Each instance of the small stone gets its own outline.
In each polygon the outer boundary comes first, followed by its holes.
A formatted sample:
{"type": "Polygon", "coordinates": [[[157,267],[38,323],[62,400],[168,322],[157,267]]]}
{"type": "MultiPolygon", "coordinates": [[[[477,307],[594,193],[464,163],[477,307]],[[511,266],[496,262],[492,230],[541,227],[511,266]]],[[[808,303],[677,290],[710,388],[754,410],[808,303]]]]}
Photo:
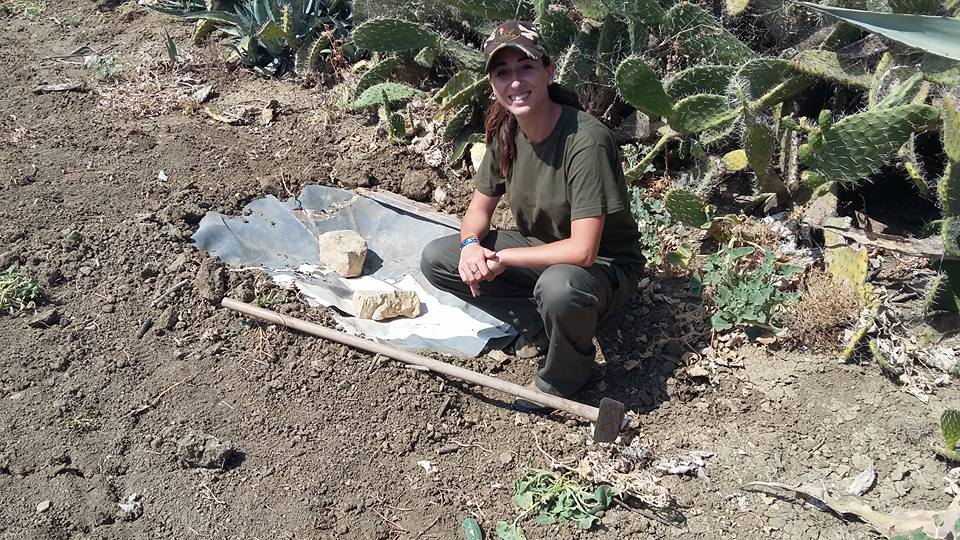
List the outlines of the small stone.
{"type": "Polygon", "coordinates": [[[49,309],[40,313],[28,322],[28,326],[35,328],[48,328],[59,323],[61,316],[60,312],[56,309],[49,309]]]}
{"type": "Polygon", "coordinates": [[[176,257],[166,268],[166,273],[177,273],[185,266],[186,262],[186,255],[182,253],[176,257]]]}
{"type": "Polygon", "coordinates": [[[583,437],[578,433],[570,433],[565,436],[566,441],[573,445],[577,445],[583,443],[583,437]]]}
{"type": "Polygon", "coordinates": [[[503,452],[498,455],[499,462],[504,465],[508,465],[513,461],[513,457],[512,453],[507,452],[503,452]]]}
{"type": "Polygon", "coordinates": [[[497,349],[493,349],[487,353],[487,356],[498,364],[501,365],[507,362],[509,359],[508,355],[501,350],[497,349]]]}
{"type": "Polygon", "coordinates": [[[403,196],[416,201],[425,202],[429,200],[431,195],[431,187],[429,178],[423,171],[411,170],[406,173],[401,182],[401,193],[403,196]]]}
{"type": "Polygon", "coordinates": [[[361,275],[367,252],[367,243],[357,232],[350,230],[341,230],[324,233],[319,238],[319,255],[320,263],[344,277],[355,277],[361,275]]]}
{"type": "Polygon", "coordinates": [[[36,506],[36,513],[42,513],[47,512],[53,506],[50,500],[45,500],[41,502],[36,506]]]}
{"type": "Polygon", "coordinates": [[[434,202],[441,204],[445,202],[447,198],[447,191],[443,188],[438,188],[434,191],[433,196],[434,202]]]}
{"type": "Polygon", "coordinates": [[[399,317],[416,317],[420,315],[420,302],[416,292],[395,290],[396,291],[356,291],[353,296],[353,302],[357,317],[365,319],[381,320],[399,317]]]}
{"type": "Polygon", "coordinates": [[[167,307],[161,315],[160,315],[158,323],[160,328],[169,331],[173,330],[178,320],[178,312],[175,306],[173,305],[167,307]]]}
{"type": "Polygon", "coordinates": [[[225,293],[225,288],[226,274],[223,265],[213,258],[207,258],[201,264],[194,278],[194,285],[199,295],[208,301],[213,304],[219,304],[225,293]]]}

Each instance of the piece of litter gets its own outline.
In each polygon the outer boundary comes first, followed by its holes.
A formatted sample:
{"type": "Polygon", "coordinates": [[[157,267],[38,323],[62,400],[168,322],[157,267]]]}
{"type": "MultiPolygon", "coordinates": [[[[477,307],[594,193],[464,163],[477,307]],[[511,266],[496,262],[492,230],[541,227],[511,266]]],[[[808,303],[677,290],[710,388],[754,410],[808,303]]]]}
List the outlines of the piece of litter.
{"type": "Polygon", "coordinates": [[[874,486],[876,479],[876,470],[872,467],[867,467],[864,471],[859,474],[848,486],[846,490],[847,494],[859,496],[863,495],[867,492],[874,486]]]}
{"type": "Polygon", "coordinates": [[[168,177],[164,170],[160,170],[157,175],[157,179],[162,182],[166,182],[168,179],[168,177]]]}
{"type": "Polygon", "coordinates": [[[58,92],[81,91],[84,89],[83,83],[77,82],[70,82],[66,83],[43,85],[34,88],[33,93],[38,94],[58,92]]]}
{"type": "Polygon", "coordinates": [[[692,473],[698,477],[706,479],[704,468],[706,464],[706,459],[712,457],[714,454],[708,451],[693,451],[685,455],[674,458],[660,460],[653,465],[656,469],[667,474],[680,475],[688,474],[692,473]]]}
{"type": "Polygon", "coordinates": [[[416,461],[417,465],[423,468],[428,475],[436,472],[437,470],[433,463],[427,460],[416,461]]]}

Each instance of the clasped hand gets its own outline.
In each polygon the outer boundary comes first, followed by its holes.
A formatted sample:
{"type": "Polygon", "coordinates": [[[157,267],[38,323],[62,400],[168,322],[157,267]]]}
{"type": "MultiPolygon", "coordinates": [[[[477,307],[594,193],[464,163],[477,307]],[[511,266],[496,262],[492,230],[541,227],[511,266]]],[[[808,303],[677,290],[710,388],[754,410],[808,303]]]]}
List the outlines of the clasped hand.
{"type": "Polygon", "coordinates": [[[483,247],[475,242],[461,249],[458,271],[462,281],[469,286],[472,296],[477,297],[480,293],[480,282],[485,281],[491,281],[503,272],[505,268],[496,252],[483,247]]]}

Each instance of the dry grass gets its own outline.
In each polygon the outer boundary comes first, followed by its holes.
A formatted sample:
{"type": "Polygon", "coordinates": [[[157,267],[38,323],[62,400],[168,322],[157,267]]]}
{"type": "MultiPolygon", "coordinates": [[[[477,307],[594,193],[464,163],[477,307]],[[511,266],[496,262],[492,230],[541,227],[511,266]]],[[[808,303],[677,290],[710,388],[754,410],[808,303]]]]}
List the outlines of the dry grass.
{"type": "Polygon", "coordinates": [[[148,59],[133,70],[124,73],[122,78],[113,84],[103,84],[94,89],[101,96],[101,105],[135,118],[154,117],[180,110],[187,114],[194,114],[201,106],[195,94],[207,84],[201,73],[212,68],[213,60],[196,61],[186,55],[182,60],[172,67],[165,59],[148,59]]]}
{"type": "Polygon", "coordinates": [[[857,320],[860,310],[860,304],[854,291],[834,284],[829,275],[823,272],[814,272],[808,277],[805,288],[799,300],[787,307],[783,317],[784,324],[789,333],[781,339],[782,343],[793,350],[802,348],[830,353],[838,349],[843,331],[857,320]]]}

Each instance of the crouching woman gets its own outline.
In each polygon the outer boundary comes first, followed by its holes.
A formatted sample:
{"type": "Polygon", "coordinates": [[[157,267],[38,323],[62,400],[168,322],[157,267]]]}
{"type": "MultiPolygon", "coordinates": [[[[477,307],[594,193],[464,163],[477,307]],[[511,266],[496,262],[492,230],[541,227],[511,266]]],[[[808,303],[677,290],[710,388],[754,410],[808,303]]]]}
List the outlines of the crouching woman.
{"type": "MultiPolygon", "coordinates": [[[[593,341],[600,319],[623,306],[635,291],[644,263],[639,247],[637,226],[631,214],[618,148],[609,130],[595,118],[575,108],[564,96],[570,94],[552,82],[556,69],[532,23],[507,21],[498,26],[485,43],[486,70],[495,98],[487,113],[485,124],[486,152],[475,178],[475,190],[462,222],[460,234],[434,240],[423,251],[420,268],[433,285],[466,300],[519,330],[515,354],[528,358],[544,354],[544,361],[530,385],[541,391],[565,397],[575,393],[589,381],[596,351],[593,341]],[[500,198],[506,194],[517,230],[490,230],[491,218],[500,198]]],[[[514,407],[531,410],[539,405],[518,399],[514,407]]]]}

